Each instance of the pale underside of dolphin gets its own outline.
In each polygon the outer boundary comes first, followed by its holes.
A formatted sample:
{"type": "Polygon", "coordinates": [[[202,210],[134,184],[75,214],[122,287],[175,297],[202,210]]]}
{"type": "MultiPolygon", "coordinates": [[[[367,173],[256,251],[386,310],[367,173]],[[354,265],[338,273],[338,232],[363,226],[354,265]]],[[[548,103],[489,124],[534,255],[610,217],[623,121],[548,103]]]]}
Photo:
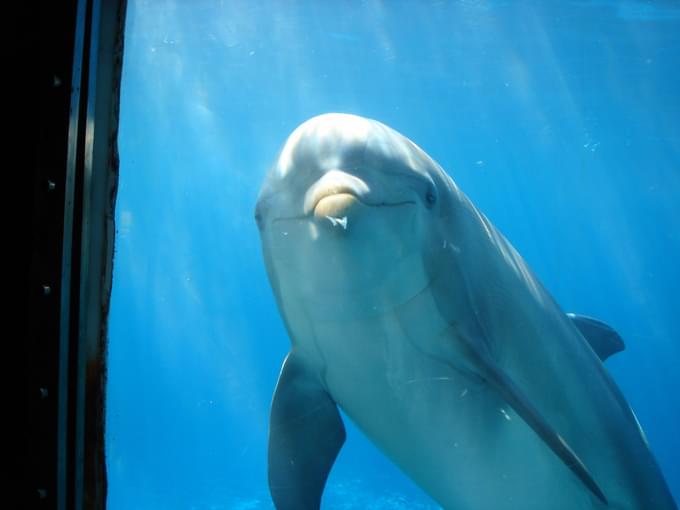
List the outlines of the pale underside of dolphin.
{"type": "Polygon", "coordinates": [[[378,121],[342,114],[326,114],[307,121],[292,133],[262,186],[256,210],[266,269],[293,346],[282,367],[271,409],[269,447],[269,484],[274,503],[279,510],[318,508],[329,471],[346,437],[338,406],[399,467],[447,510],[580,510],[584,509],[661,510],[677,508],[630,407],[603,365],[604,358],[623,349],[621,338],[608,326],[591,318],[564,314],[512,246],[458,188],[441,167],[411,141],[378,121]]]}

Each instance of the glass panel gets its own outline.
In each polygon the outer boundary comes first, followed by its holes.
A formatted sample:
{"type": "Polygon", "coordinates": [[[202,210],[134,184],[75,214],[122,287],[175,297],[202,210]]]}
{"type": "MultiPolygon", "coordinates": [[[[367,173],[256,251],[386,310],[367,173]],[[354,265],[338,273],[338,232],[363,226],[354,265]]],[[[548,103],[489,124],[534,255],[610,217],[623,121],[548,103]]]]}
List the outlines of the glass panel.
{"type": "MultiPolygon", "coordinates": [[[[604,320],[622,335],[627,349],[608,360],[606,366],[636,412],[672,492],[680,497],[680,444],[675,430],[680,419],[679,323],[680,233],[680,8],[670,1],[516,2],[495,1],[351,2],[156,1],[129,0],[120,117],[120,185],[116,215],[117,233],[110,330],[106,441],[110,509],[248,509],[273,507],[267,487],[267,445],[269,408],[279,371],[290,344],[265,271],[254,210],[260,187],[288,135],[303,121],[325,112],[346,112],[381,121],[414,141],[443,167],[475,205],[507,237],[562,308],[604,320]]],[[[399,470],[345,417],[348,438],[329,476],[323,508],[439,508],[437,503],[399,470]]],[[[503,483],[491,476],[460,481],[494,500],[503,483]]],[[[497,416],[523,421],[517,404],[497,416]]],[[[466,438],[452,437],[445,449],[466,438]]],[[[518,473],[527,461],[517,458],[518,473]]]]}

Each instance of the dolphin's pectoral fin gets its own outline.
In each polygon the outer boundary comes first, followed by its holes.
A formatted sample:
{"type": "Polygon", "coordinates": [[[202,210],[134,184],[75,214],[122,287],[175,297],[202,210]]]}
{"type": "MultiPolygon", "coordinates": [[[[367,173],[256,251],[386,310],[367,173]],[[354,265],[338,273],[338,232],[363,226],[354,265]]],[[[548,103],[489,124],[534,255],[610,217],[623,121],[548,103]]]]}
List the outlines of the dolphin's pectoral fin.
{"type": "Polygon", "coordinates": [[[542,440],[601,502],[608,506],[607,499],[582,461],[566,442],[551,426],[533,405],[523,392],[489,355],[477,348],[470,340],[465,339],[476,361],[481,374],[492,387],[496,389],[501,396],[534,431],[542,440]]]}
{"type": "Polygon", "coordinates": [[[625,346],[623,341],[619,334],[612,328],[603,322],[592,318],[571,313],[566,314],[585,338],[598,356],[603,362],[612,355],[624,350],[625,346]]]}
{"type": "Polygon", "coordinates": [[[272,404],[270,420],[268,466],[269,488],[277,510],[305,510],[318,509],[326,480],[335,459],[345,439],[345,429],[335,403],[316,379],[309,374],[304,365],[291,354],[285,360],[277,385],[272,404]]]}

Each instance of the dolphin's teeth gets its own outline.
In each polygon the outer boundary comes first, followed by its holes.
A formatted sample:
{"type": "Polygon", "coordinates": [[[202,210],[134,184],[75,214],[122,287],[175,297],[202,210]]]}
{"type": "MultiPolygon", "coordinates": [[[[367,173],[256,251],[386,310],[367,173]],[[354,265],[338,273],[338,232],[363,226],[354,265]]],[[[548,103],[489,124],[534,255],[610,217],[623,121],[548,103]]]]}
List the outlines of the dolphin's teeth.
{"type": "Polygon", "coordinates": [[[347,217],[345,216],[341,217],[343,218],[338,218],[330,216],[326,216],[327,219],[331,222],[333,226],[335,226],[340,225],[345,231],[347,228],[347,217]]]}

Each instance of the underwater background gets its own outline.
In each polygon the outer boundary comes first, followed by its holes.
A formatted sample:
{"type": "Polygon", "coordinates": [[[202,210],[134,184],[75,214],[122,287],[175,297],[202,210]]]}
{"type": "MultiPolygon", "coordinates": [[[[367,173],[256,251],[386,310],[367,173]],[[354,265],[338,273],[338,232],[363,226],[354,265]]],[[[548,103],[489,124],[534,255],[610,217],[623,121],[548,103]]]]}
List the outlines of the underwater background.
{"type": "MultiPolygon", "coordinates": [[[[253,211],[260,183],[291,130],[308,118],[327,111],[353,113],[382,121],[412,139],[437,161],[520,252],[564,310],[594,316],[613,326],[626,341],[626,350],[605,363],[637,414],[674,496],[680,501],[680,48],[680,4],[673,1],[313,1],[128,0],[120,120],[120,183],[116,212],[117,231],[109,336],[106,448],[109,482],[108,509],[273,509],[266,485],[266,441],[270,399],[289,343],[266,278],[253,211]]],[[[433,509],[440,508],[376,450],[346,419],[348,438],[329,477],[323,509],[433,509]]]]}

